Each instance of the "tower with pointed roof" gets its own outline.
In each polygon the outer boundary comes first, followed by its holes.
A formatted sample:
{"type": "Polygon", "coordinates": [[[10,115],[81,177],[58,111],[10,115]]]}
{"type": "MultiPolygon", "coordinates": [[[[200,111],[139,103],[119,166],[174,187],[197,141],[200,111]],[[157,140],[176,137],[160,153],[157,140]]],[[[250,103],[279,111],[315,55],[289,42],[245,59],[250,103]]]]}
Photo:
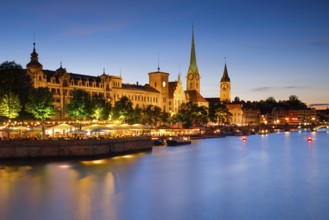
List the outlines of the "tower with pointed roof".
{"type": "Polygon", "coordinates": [[[194,90],[196,90],[199,94],[200,92],[200,77],[197,65],[196,58],[195,46],[194,39],[194,28],[192,25],[192,41],[191,50],[190,63],[187,75],[187,83],[186,85],[187,91],[194,90]]]}
{"type": "Polygon", "coordinates": [[[33,46],[33,51],[31,54],[31,61],[26,65],[27,71],[31,78],[34,86],[36,88],[41,87],[45,87],[46,85],[46,81],[45,77],[43,73],[43,65],[39,63],[38,57],[38,53],[36,51],[35,45],[36,45],[34,41],[33,46]]]}
{"type": "Polygon", "coordinates": [[[231,102],[231,84],[230,79],[228,74],[226,62],[225,63],[223,75],[220,81],[220,100],[221,102],[225,102],[227,103],[231,102]]]}

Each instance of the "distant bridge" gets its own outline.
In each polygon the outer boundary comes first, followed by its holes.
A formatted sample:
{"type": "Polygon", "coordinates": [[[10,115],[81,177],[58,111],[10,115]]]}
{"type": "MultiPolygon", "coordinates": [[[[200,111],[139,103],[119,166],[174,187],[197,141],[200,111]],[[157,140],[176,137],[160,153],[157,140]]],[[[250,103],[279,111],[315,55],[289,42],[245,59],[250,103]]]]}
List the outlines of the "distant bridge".
{"type": "Polygon", "coordinates": [[[327,128],[329,131],[329,125],[319,125],[313,128],[315,131],[316,131],[321,128],[327,128]]]}

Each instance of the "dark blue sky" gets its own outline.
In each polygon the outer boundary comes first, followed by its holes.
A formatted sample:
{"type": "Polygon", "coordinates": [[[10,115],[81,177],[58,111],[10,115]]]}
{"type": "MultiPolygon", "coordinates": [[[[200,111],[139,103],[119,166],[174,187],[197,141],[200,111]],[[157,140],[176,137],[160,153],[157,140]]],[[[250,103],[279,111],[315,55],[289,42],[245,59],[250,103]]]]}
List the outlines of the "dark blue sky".
{"type": "Polygon", "coordinates": [[[58,68],[61,61],[68,72],[95,75],[101,74],[104,67],[107,74],[120,75],[120,70],[125,83],[148,83],[148,72],[155,71],[158,65],[158,53],[161,71],[170,72],[170,80],[176,80],[180,71],[184,80],[184,85],[190,57],[191,35],[191,26],[194,21],[197,62],[201,76],[201,94],[206,97],[219,97],[219,82],[224,66],[224,57],[227,57],[228,69],[232,84],[232,97],[238,96],[245,100],[260,100],[272,96],[277,100],[287,99],[291,95],[296,95],[305,103],[329,103],[329,2],[324,0],[232,0],[204,1],[144,0],[140,1],[126,0],[117,1],[105,0],[67,0],[47,1],[36,0],[24,1],[12,0],[1,2],[0,22],[2,29],[0,37],[0,61],[13,60],[24,66],[29,62],[34,32],[36,37],[36,46],[40,61],[46,69],[54,70],[58,68]]]}

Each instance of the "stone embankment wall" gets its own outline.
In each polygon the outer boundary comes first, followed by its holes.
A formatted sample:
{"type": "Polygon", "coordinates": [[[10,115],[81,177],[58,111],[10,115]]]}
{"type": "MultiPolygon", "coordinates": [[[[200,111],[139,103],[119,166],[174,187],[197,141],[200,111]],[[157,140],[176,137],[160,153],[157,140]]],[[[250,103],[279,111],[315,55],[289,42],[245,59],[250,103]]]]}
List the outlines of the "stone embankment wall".
{"type": "Polygon", "coordinates": [[[95,139],[79,140],[39,140],[17,141],[0,141],[0,159],[20,158],[55,157],[61,158],[66,157],[76,157],[99,156],[110,156],[118,154],[130,153],[152,149],[152,141],[150,137],[132,137],[130,138],[108,139],[93,140],[95,139]]]}

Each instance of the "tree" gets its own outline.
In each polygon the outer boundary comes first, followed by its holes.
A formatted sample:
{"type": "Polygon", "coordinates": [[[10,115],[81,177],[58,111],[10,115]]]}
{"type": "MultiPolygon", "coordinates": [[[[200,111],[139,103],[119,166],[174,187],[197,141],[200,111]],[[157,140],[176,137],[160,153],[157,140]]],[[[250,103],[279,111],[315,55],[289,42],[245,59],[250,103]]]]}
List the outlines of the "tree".
{"type": "Polygon", "coordinates": [[[91,102],[91,117],[97,119],[95,120],[107,119],[110,111],[111,109],[111,105],[106,103],[105,100],[98,96],[93,96],[93,98],[91,102]]]}
{"type": "Polygon", "coordinates": [[[128,123],[134,124],[138,124],[142,123],[142,110],[137,104],[136,106],[133,112],[132,111],[132,116],[130,121],[128,123]]]}
{"type": "Polygon", "coordinates": [[[291,95],[288,100],[287,103],[289,105],[289,109],[298,110],[300,110],[307,109],[307,105],[301,101],[300,101],[296,95],[291,95]]]}
{"type": "Polygon", "coordinates": [[[132,119],[133,115],[134,108],[133,110],[132,102],[125,96],[124,95],[121,99],[116,102],[114,107],[113,110],[113,120],[119,120],[124,123],[129,123],[133,118],[132,119]]]}
{"type": "Polygon", "coordinates": [[[2,97],[0,97],[0,115],[8,118],[11,119],[18,117],[20,112],[22,108],[18,95],[12,92],[8,92],[7,94],[2,95],[2,97]]]}
{"type": "Polygon", "coordinates": [[[191,128],[193,124],[194,125],[202,125],[207,123],[208,121],[208,110],[206,107],[202,106],[198,106],[197,104],[193,104],[192,102],[187,102],[189,103],[184,103],[180,106],[177,114],[175,119],[179,122],[181,122],[184,128],[191,128]]]}
{"type": "Polygon", "coordinates": [[[72,94],[72,99],[70,100],[70,104],[67,105],[67,112],[73,119],[80,120],[85,120],[91,116],[91,101],[89,97],[88,93],[82,90],[74,90],[72,94]]]}
{"type": "Polygon", "coordinates": [[[197,125],[204,125],[208,123],[209,122],[208,117],[208,108],[204,106],[198,106],[196,110],[196,112],[194,112],[195,117],[194,120],[195,118],[194,124],[197,125]]]}
{"type": "Polygon", "coordinates": [[[168,123],[170,120],[170,113],[163,111],[162,111],[160,115],[160,121],[163,123],[168,123]]]}
{"type": "Polygon", "coordinates": [[[25,112],[25,105],[28,101],[28,91],[29,91],[33,88],[31,79],[28,73],[23,69],[21,65],[17,64],[13,61],[7,61],[0,64],[0,94],[7,94],[10,92],[14,93],[12,94],[17,94],[20,101],[21,107],[22,105],[22,110],[19,117],[25,117],[27,116],[25,112]]]}
{"type": "Polygon", "coordinates": [[[162,121],[161,120],[161,112],[162,112],[160,107],[152,105],[148,105],[143,111],[143,124],[148,124],[153,126],[157,126],[158,122],[162,121]]]}
{"type": "Polygon", "coordinates": [[[28,97],[30,101],[26,104],[26,108],[27,112],[31,113],[36,119],[40,119],[42,122],[42,135],[43,139],[45,138],[45,134],[44,121],[45,120],[51,117],[55,112],[55,107],[52,102],[53,102],[53,98],[52,94],[48,89],[48,88],[43,87],[39,87],[39,88],[31,90],[28,97]]]}
{"type": "Polygon", "coordinates": [[[232,115],[227,108],[225,104],[222,104],[218,102],[211,106],[210,106],[209,110],[209,114],[208,116],[210,121],[219,123],[220,124],[229,124],[231,120],[232,116],[232,115]]]}

